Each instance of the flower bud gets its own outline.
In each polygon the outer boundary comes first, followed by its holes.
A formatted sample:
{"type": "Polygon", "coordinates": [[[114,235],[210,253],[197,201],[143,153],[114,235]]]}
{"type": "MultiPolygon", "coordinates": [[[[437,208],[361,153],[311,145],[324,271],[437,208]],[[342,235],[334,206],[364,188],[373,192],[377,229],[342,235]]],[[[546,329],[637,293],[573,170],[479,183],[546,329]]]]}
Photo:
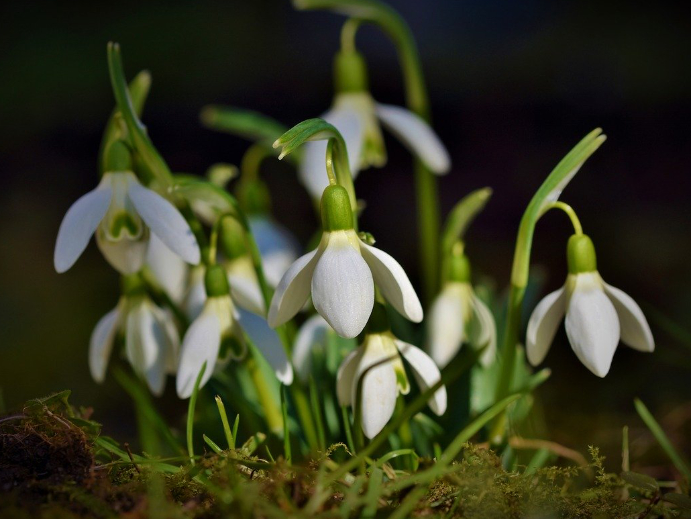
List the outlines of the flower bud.
{"type": "Polygon", "coordinates": [[[567,247],[567,251],[568,269],[570,274],[576,274],[589,272],[593,272],[597,270],[596,255],[592,240],[587,235],[581,234],[574,234],[569,239],[567,247]]]}
{"type": "Polygon", "coordinates": [[[321,200],[321,215],[323,231],[327,232],[341,230],[349,230],[353,229],[353,216],[348,193],[344,187],[337,185],[330,185],[324,190],[321,200]]]}

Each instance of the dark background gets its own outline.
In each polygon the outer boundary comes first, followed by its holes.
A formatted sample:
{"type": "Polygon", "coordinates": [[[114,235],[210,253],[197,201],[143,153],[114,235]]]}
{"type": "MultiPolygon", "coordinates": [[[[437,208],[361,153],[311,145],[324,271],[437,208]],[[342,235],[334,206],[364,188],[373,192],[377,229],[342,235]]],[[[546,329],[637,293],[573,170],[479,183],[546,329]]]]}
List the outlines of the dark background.
{"type": "MultiPolygon", "coordinates": [[[[679,4],[586,1],[542,2],[407,0],[393,4],[409,22],[418,42],[432,102],[434,126],[450,150],[454,170],[439,182],[444,213],[469,190],[492,185],[496,194],[470,232],[467,249],[478,275],[494,278],[498,291],[507,285],[518,221],[533,192],[559,159],[589,131],[601,125],[608,137],[561,197],[573,205],[596,245],[602,277],[640,301],[649,315],[658,347],[652,356],[620,347],[608,378],[599,380],[579,364],[561,331],[545,364],[553,368],[553,376],[541,390],[552,438],[577,448],[597,443],[616,452],[622,424],[631,424],[634,435],[642,432],[631,402],[640,395],[657,415],[664,417],[674,440],[687,450],[679,425],[689,417],[691,358],[683,343],[662,327],[657,312],[688,329],[691,308],[689,178],[691,155],[691,19],[679,4]]],[[[202,128],[197,117],[205,103],[220,103],[258,110],[291,125],[324,112],[331,100],[331,57],[337,49],[342,17],[328,13],[298,13],[286,1],[88,3],[22,2],[4,8],[0,52],[0,383],[7,408],[63,388],[73,389],[75,403],[95,406],[95,418],[105,423],[107,433],[123,438],[135,432],[128,400],[110,378],[102,388],[91,381],[87,366],[88,339],[95,322],[118,301],[118,278],[92,244],[70,272],[57,276],[51,262],[58,225],[70,204],[96,184],[96,157],[102,130],[114,103],[107,73],[106,42],[120,41],[128,77],[147,67],[155,79],[144,117],[153,141],[175,171],[201,173],[215,161],[238,163],[247,142],[202,128]]],[[[358,194],[368,202],[361,226],[376,235],[379,246],[401,260],[417,283],[417,257],[411,239],[415,223],[411,165],[406,150],[387,137],[389,163],[384,169],[365,171],[357,181],[358,194]]],[[[276,215],[306,243],[315,223],[309,202],[289,165],[268,161],[264,175],[273,189],[276,215]]],[[[403,103],[402,85],[393,47],[375,28],[364,27],[357,44],[368,60],[373,94],[380,102],[403,103]]],[[[563,284],[568,220],[555,212],[538,225],[533,260],[547,272],[542,294],[563,284]]],[[[170,392],[165,396],[171,416],[182,417],[185,407],[170,392]]]]}

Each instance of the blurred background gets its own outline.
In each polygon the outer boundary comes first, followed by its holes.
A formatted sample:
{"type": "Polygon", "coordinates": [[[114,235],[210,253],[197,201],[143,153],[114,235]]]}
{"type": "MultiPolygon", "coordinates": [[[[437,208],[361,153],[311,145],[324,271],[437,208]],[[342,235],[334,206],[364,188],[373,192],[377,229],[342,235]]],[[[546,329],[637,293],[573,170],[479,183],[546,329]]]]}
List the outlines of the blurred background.
{"type": "MultiPolygon", "coordinates": [[[[393,4],[409,22],[418,42],[432,102],[434,126],[452,154],[453,171],[439,182],[444,214],[471,189],[492,185],[495,196],[469,232],[467,250],[479,278],[492,281],[499,294],[507,286],[519,217],[534,192],[561,157],[594,127],[602,127],[609,138],[569,186],[561,199],[573,205],[596,245],[602,277],[639,300],[650,320],[658,349],[650,356],[620,346],[607,379],[594,377],[577,360],[561,330],[545,363],[554,373],[540,390],[551,439],[581,450],[591,444],[602,446],[616,469],[622,425],[630,424],[633,443],[644,431],[631,400],[639,395],[663,422],[679,447],[689,452],[685,436],[691,416],[691,359],[687,329],[691,329],[691,212],[689,206],[691,191],[691,19],[679,4],[581,1],[563,2],[429,1],[399,0],[393,4]]],[[[88,337],[97,320],[117,303],[119,277],[102,259],[93,243],[71,271],[57,276],[51,263],[59,223],[71,203],[97,184],[96,157],[103,127],[114,105],[107,72],[106,42],[120,41],[128,78],[146,67],[153,75],[153,86],[143,117],[152,139],[174,171],[202,174],[213,162],[238,163],[248,142],[202,128],[197,117],[204,104],[219,103],[257,110],[290,125],[326,111],[332,98],[331,64],[343,18],[330,13],[295,12],[287,1],[153,2],[84,3],[16,2],[5,6],[0,59],[0,385],[6,408],[15,408],[28,399],[66,388],[73,389],[73,403],[95,407],[94,418],[106,425],[106,433],[124,440],[136,433],[128,398],[110,376],[102,387],[90,380],[87,364],[88,337]]],[[[390,162],[383,169],[363,171],[357,182],[358,194],[368,202],[360,227],[373,233],[380,247],[402,261],[417,285],[417,255],[410,239],[415,225],[412,170],[408,153],[392,139],[386,138],[390,162]]],[[[316,226],[311,206],[290,165],[269,160],[262,171],[273,190],[275,215],[305,243],[316,226]]],[[[380,101],[402,105],[403,93],[394,48],[378,30],[367,26],[360,31],[357,44],[368,60],[373,95],[380,101]]],[[[538,225],[532,263],[544,274],[540,296],[561,286],[566,275],[565,246],[570,230],[566,217],[555,212],[538,225]]],[[[181,421],[186,404],[176,400],[170,380],[164,402],[173,421],[181,421]]]]}

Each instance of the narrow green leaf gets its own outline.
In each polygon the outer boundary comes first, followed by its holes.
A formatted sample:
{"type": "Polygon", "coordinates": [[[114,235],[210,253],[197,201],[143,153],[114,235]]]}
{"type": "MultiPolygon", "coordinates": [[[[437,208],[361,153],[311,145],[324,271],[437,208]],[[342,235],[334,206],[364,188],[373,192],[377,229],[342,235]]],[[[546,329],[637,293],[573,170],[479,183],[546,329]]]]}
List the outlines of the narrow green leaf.
{"type": "Polygon", "coordinates": [[[442,254],[450,254],[454,244],[459,240],[463,240],[466,231],[476,216],[482,211],[492,195],[492,189],[487,187],[474,191],[467,195],[456,204],[447,217],[446,224],[442,233],[442,254]]]}
{"type": "Polygon", "coordinates": [[[119,111],[122,115],[128,130],[130,138],[141,160],[155,177],[164,189],[170,187],[173,183],[172,175],[168,166],[156,149],[147,134],[145,127],[138,117],[127,87],[120,49],[118,43],[110,42],[108,46],[108,61],[112,85],[119,111]]]}
{"type": "Polygon", "coordinates": [[[286,132],[287,128],[282,124],[272,118],[258,112],[228,106],[210,105],[203,108],[200,115],[201,122],[207,127],[211,129],[237,135],[251,141],[258,142],[265,142],[269,147],[278,137],[286,132]]]}
{"type": "Polygon", "coordinates": [[[222,423],[227,444],[229,449],[234,449],[235,442],[234,435],[231,431],[224,403],[219,395],[216,395],[215,399],[218,409],[219,413],[222,423]]]}
{"type": "Polygon", "coordinates": [[[372,470],[369,478],[367,491],[365,497],[366,504],[361,514],[361,518],[370,518],[375,517],[377,511],[381,485],[383,477],[383,471],[379,468],[374,467],[372,470]]]}
{"type": "Polygon", "coordinates": [[[292,462],[292,454],[290,436],[288,417],[287,403],[285,391],[285,386],[281,385],[281,389],[280,394],[283,426],[284,456],[289,466],[292,462]]]}
{"type": "Polygon", "coordinates": [[[204,434],[203,435],[203,439],[208,446],[217,454],[221,454],[222,453],[222,449],[214,442],[209,437],[204,434]]]}
{"type": "Polygon", "coordinates": [[[309,389],[310,393],[310,401],[312,414],[316,427],[320,451],[326,451],[326,442],[324,424],[322,409],[320,403],[320,399],[317,387],[313,377],[310,377],[309,389]]]}
{"type": "MultiPolygon", "coordinates": [[[[113,111],[106,125],[99,149],[98,162],[101,174],[105,172],[104,155],[105,150],[110,144],[116,140],[124,138],[121,126],[124,122],[120,110],[116,107],[113,111]]],[[[146,70],[141,72],[129,83],[128,90],[136,115],[141,118],[144,105],[149,93],[151,85],[151,74],[146,70]]]]}
{"type": "Polygon", "coordinates": [[[691,468],[688,463],[676,450],[669,439],[653,416],[645,405],[640,399],[636,398],[634,402],[635,407],[639,415],[675,466],[686,479],[687,481],[691,482],[691,468]]]}

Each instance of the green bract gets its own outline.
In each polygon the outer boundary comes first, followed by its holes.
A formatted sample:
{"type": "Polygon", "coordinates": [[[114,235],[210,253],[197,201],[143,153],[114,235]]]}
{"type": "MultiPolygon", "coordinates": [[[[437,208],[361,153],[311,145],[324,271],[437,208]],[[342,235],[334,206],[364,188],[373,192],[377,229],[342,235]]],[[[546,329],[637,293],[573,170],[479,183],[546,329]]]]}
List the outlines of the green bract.
{"type": "Polygon", "coordinates": [[[576,274],[588,272],[593,272],[597,270],[596,257],[595,249],[592,241],[587,235],[581,234],[582,235],[574,234],[568,239],[567,249],[568,269],[570,274],[576,274]]]}

